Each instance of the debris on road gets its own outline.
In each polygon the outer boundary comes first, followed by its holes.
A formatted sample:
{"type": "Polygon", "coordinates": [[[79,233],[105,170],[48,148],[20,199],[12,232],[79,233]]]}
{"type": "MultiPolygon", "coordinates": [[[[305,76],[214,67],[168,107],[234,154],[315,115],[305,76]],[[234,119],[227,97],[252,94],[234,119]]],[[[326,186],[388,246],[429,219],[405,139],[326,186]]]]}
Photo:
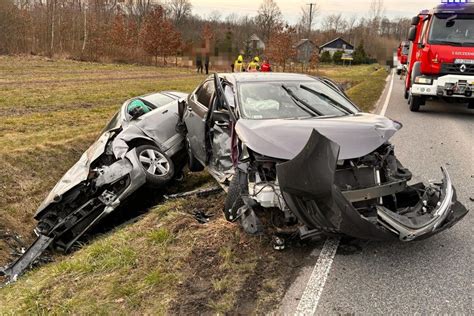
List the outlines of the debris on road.
{"type": "Polygon", "coordinates": [[[208,214],[204,211],[199,209],[194,209],[192,212],[192,213],[194,217],[199,223],[204,224],[208,223],[210,220],[214,215],[215,214],[208,214]]]}
{"type": "Polygon", "coordinates": [[[169,195],[163,195],[166,200],[172,199],[183,198],[183,197],[196,196],[201,197],[208,196],[213,194],[217,194],[223,191],[223,189],[219,186],[215,186],[213,187],[202,189],[198,189],[186,192],[173,194],[169,195]]]}

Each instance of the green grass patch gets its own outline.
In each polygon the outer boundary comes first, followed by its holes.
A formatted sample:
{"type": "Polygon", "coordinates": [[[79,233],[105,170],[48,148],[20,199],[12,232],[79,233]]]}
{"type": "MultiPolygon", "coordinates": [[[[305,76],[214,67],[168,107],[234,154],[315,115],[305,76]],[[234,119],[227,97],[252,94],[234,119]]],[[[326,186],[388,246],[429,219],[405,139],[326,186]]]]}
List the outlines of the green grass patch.
{"type": "Polygon", "coordinates": [[[376,71],[370,74],[365,80],[354,86],[347,91],[348,96],[364,111],[370,111],[374,108],[384,89],[386,83],[386,79],[388,74],[385,68],[381,68],[376,71]]]}

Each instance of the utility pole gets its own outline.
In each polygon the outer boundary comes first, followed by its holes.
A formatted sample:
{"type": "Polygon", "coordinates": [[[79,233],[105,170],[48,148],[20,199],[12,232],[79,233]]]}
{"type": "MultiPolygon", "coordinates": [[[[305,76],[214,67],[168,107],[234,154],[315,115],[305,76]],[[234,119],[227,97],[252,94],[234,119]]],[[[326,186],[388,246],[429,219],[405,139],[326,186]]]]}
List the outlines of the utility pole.
{"type": "Polygon", "coordinates": [[[312,25],[313,11],[313,7],[316,7],[316,3],[309,3],[308,5],[310,6],[309,13],[309,18],[308,33],[308,37],[310,36],[312,25]]]}

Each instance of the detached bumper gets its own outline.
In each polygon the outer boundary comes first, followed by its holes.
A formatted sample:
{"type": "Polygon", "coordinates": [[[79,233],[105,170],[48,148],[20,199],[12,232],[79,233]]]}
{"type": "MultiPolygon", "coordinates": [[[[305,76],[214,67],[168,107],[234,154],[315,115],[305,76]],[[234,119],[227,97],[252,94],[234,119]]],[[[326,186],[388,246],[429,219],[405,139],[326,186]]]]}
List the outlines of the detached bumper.
{"type": "Polygon", "coordinates": [[[443,97],[466,98],[470,99],[474,98],[473,94],[474,88],[474,79],[472,76],[464,75],[445,75],[433,80],[433,84],[418,84],[414,83],[411,88],[411,93],[416,96],[438,96],[443,97]]]}
{"type": "Polygon", "coordinates": [[[334,183],[335,174],[339,151],[339,146],[314,130],[305,148],[293,159],[277,166],[277,173],[281,191],[287,205],[303,224],[309,228],[330,234],[342,234],[361,239],[378,240],[397,240],[408,241],[416,239],[423,239],[450,227],[462,218],[468,212],[464,206],[456,201],[455,191],[448,174],[443,168],[444,177],[440,199],[435,210],[428,214],[417,215],[409,218],[394,212],[382,206],[378,207],[377,217],[363,217],[347,199],[334,183]]]}

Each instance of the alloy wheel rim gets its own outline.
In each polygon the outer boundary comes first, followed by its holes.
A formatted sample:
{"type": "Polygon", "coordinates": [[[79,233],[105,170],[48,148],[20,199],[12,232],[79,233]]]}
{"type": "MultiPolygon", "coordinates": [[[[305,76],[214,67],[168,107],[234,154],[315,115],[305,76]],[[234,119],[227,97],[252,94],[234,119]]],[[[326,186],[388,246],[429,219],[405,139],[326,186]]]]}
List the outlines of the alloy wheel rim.
{"type": "Polygon", "coordinates": [[[164,176],[169,173],[170,167],[169,161],[163,154],[156,150],[150,149],[146,149],[140,153],[139,158],[142,165],[147,172],[156,176],[164,176]]]}

